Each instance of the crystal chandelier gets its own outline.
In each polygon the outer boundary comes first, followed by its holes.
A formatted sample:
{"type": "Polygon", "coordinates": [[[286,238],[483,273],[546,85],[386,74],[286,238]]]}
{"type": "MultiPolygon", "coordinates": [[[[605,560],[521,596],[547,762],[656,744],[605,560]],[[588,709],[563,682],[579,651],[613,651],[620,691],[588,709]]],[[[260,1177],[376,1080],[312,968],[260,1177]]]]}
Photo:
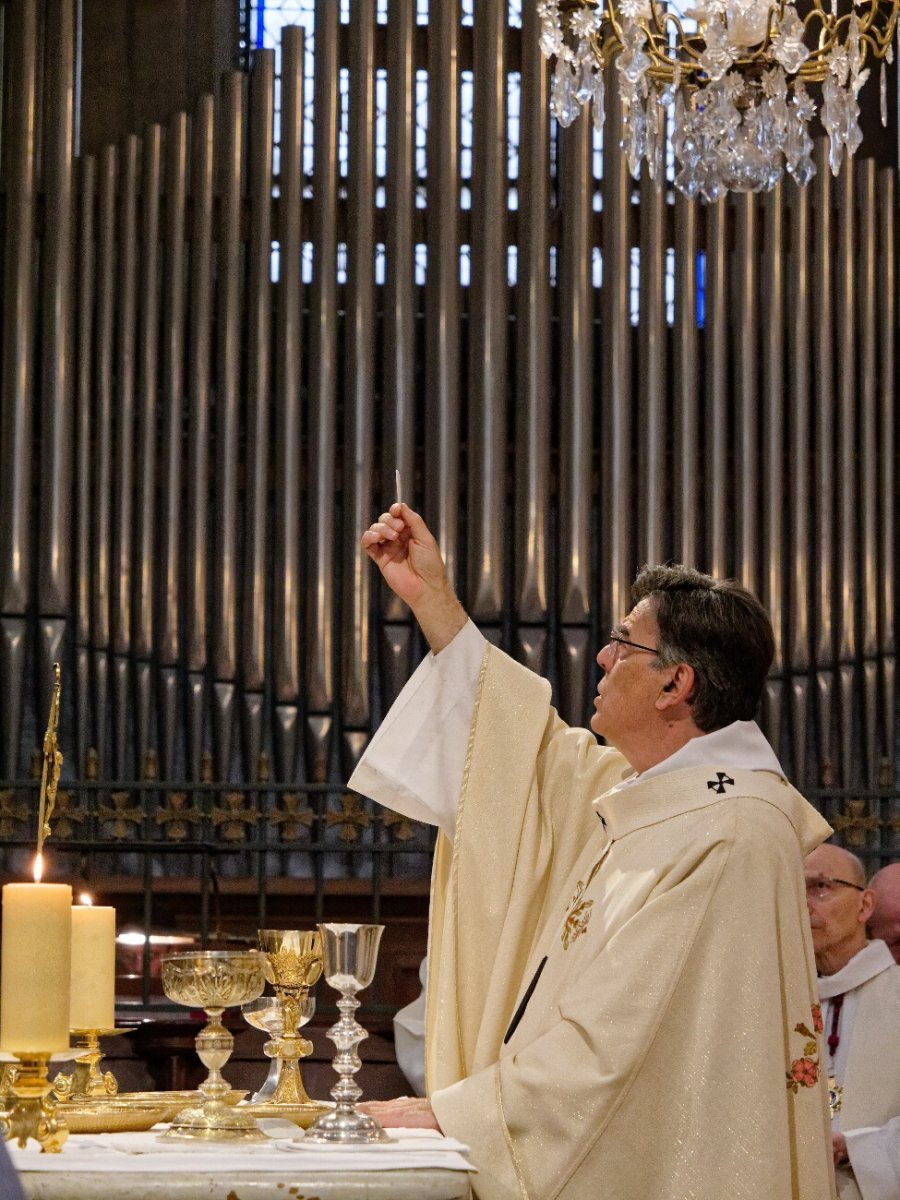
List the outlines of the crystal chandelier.
{"type": "Polygon", "coordinates": [[[715,200],[725,191],[769,191],[787,171],[799,184],[806,184],[815,173],[809,123],[818,108],[806,85],[821,84],[821,121],[830,138],[829,162],[836,175],[845,151],[852,156],[860,144],[858,93],[870,74],[869,58],[880,60],[881,122],[888,120],[884,61],[893,62],[893,40],[900,0],[848,0],[806,0],[797,5],[786,0],[619,0],[538,0],[542,52],[556,63],[551,86],[551,110],[561,125],[570,126],[583,106],[592,103],[595,127],[602,128],[605,112],[605,68],[613,63],[623,111],[623,145],[632,174],[637,177],[645,160],[651,179],[664,180],[667,129],[675,157],[675,184],[684,194],[715,200]]]}

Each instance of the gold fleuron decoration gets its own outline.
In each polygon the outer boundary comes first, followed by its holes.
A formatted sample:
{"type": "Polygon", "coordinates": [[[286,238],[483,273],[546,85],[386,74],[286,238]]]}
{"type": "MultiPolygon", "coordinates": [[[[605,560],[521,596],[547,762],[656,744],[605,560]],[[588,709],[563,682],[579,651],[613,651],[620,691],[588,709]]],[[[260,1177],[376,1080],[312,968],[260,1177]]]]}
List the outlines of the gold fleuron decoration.
{"type": "Polygon", "coordinates": [[[48,723],[43,742],[43,757],[40,792],[37,845],[37,854],[41,854],[44,841],[50,834],[50,822],[54,809],[63,760],[63,756],[58,747],[57,734],[59,715],[61,688],[61,671],[59,663],[55,663],[53,668],[54,678],[48,723]]]}
{"type": "MultiPolygon", "coordinates": [[[[715,200],[725,191],[766,191],[787,173],[803,185],[815,175],[808,124],[817,111],[816,99],[806,90],[809,84],[821,85],[820,117],[830,139],[830,167],[836,175],[845,152],[853,156],[861,141],[858,96],[876,60],[892,61],[899,0],[810,0],[799,7],[787,0],[619,0],[538,0],[543,54],[556,62],[551,91],[551,110],[563,127],[572,123],[584,106],[591,105],[598,129],[604,122],[606,84],[613,75],[623,108],[623,144],[632,174],[637,176],[644,161],[652,179],[664,180],[668,124],[675,161],[675,185],[687,195],[715,200]]],[[[887,122],[886,76],[882,65],[880,80],[882,122],[887,122]]]]}

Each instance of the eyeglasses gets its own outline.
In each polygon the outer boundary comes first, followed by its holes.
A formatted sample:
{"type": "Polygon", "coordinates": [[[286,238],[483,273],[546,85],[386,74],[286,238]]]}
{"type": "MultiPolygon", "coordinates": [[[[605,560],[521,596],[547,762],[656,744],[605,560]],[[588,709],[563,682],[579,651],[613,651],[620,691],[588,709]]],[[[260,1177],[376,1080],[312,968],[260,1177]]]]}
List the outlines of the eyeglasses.
{"type": "Polygon", "coordinates": [[[614,630],[610,632],[608,639],[609,643],[613,645],[613,664],[618,661],[621,655],[621,647],[626,646],[630,648],[656,655],[659,649],[634,642],[620,635],[614,630]]]}
{"type": "Polygon", "coordinates": [[[848,881],[835,878],[821,877],[819,879],[806,879],[806,891],[808,897],[812,896],[819,901],[824,901],[830,898],[837,887],[848,887],[862,892],[866,890],[863,886],[848,881]]]}

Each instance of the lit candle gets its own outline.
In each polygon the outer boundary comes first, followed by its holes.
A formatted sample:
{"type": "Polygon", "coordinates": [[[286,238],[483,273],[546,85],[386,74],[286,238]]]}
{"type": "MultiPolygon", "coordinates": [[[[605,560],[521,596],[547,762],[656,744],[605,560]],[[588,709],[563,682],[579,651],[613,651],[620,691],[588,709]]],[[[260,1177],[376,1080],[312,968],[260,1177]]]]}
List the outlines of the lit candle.
{"type": "Polygon", "coordinates": [[[115,989],[115,909],[82,903],[71,908],[71,982],[70,1025],[72,1029],[110,1030],[114,1027],[115,989]]]}
{"type": "Polygon", "coordinates": [[[2,957],[0,961],[0,1049],[13,1054],[60,1051],[69,1048],[69,1012],[72,890],[67,884],[7,883],[2,890],[2,957]]]}

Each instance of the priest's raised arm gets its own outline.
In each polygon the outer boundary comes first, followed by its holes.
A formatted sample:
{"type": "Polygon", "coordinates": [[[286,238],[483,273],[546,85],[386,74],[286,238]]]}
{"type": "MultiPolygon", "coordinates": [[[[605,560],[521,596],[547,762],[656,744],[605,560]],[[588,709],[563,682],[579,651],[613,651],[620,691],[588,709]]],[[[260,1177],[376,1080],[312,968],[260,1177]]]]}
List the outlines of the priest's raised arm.
{"type": "Polygon", "coordinates": [[[771,627],[759,603],[741,588],[683,568],[652,568],[635,581],[634,606],[597,657],[604,672],[590,725],[617,748],[600,747],[590,731],[568,728],[551,708],[549,685],[482,639],[463,611],[447,579],[436,543],[419,515],[397,504],[363,535],[363,546],[394,590],[410,605],[432,648],[386,718],[350,781],[353,787],[400,812],[439,825],[430,916],[426,1051],[427,1101],[393,1102],[376,1110],[388,1125],[429,1121],[471,1145],[480,1200],[607,1197],[611,1200],[827,1199],[833,1187],[826,1101],[818,1071],[818,1008],[806,915],[802,855],[829,834],[828,826],[786,781],[775,754],[751,719],[771,657],[771,627]]]}

